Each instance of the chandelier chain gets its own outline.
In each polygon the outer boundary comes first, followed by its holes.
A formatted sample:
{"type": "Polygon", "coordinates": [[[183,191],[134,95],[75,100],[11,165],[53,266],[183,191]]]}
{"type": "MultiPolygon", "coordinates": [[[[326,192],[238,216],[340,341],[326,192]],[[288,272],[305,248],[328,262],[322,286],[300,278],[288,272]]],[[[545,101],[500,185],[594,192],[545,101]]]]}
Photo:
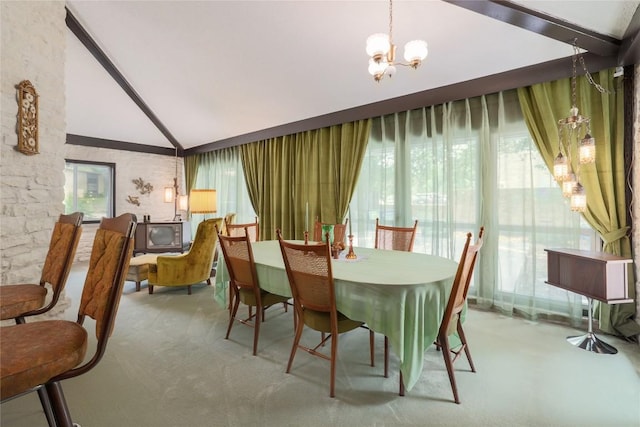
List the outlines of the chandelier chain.
{"type": "MultiPolygon", "coordinates": [[[[591,74],[587,69],[584,58],[580,53],[577,44],[577,37],[573,44],[574,51],[573,62],[573,75],[572,90],[575,91],[576,67],[576,58],[579,57],[580,64],[588,81],[590,85],[594,86],[600,93],[609,94],[613,94],[614,92],[608,90],[598,83],[595,82],[591,74]]],[[[575,97],[572,102],[575,106],[575,97]]]]}
{"type": "Polygon", "coordinates": [[[392,10],[393,6],[392,4],[392,0],[390,0],[389,5],[389,41],[392,45],[393,41],[392,33],[393,21],[393,15],[392,10]]]}

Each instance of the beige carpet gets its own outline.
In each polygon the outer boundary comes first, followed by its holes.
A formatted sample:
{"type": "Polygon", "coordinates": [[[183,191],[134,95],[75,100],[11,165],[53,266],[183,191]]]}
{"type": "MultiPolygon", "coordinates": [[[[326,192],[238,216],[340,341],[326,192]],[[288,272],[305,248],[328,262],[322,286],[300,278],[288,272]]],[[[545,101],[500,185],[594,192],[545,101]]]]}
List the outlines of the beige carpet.
{"type": "MultiPolygon", "coordinates": [[[[616,355],[594,354],[568,345],[565,336],[583,333],[569,327],[508,318],[492,313],[471,310],[465,327],[478,373],[471,373],[464,358],[456,363],[458,385],[462,404],[453,403],[452,394],[441,354],[432,347],[425,353],[425,367],[420,382],[404,397],[398,397],[397,360],[391,355],[392,376],[382,378],[382,337],[377,335],[377,367],[368,367],[368,334],[363,330],[341,336],[335,399],[329,398],[329,363],[298,351],[291,375],[284,372],[292,340],[292,317],[278,308],[269,309],[261,334],[258,357],[251,356],[252,328],[236,323],[230,340],[224,340],[228,313],[213,301],[213,289],[204,285],[194,287],[193,295],[188,296],[185,289],[156,288],[154,295],[148,295],[145,283],[138,294],[133,282],[126,282],[116,327],[105,356],[97,368],[85,375],[62,382],[74,421],[85,427],[282,426],[498,426],[640,426],[640,347],[613,337],[600,335],[621,352],[616,355]]],[[[2,427],[35,427],[47,425],[35,392],[2,405],[0,419],[2,427]]],[[[72,273],[67,292],[73,303],[65,317],[74,320],[84,272],[78,268],[72,273]]],[[[302,338],[310,345],[320,334],[309,332],[302,338]]]]}

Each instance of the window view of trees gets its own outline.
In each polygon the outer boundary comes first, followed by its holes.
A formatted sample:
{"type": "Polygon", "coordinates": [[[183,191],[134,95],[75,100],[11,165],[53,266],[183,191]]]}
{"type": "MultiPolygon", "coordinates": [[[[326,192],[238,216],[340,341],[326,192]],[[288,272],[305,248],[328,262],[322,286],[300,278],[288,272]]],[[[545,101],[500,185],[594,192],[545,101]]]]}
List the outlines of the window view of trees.
{"type": "Polygon", "coordinates": [[[97,222],[103,217],[113,217],[115,209],[114,204],[114,192],[115,164],[107,163],[84,162],[71,160],[67,160],[65,168],[65,184],[64,188],[65,194],[65,213],[70,213],[78,211],[83,212],[85,222],[97,222]]]}

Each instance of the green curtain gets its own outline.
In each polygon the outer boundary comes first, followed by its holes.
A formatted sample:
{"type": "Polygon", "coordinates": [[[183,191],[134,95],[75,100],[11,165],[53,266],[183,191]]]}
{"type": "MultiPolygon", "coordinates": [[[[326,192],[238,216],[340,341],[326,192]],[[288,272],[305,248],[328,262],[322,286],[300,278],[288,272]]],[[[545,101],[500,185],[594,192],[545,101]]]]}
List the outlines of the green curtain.
{"type": "Polygon", "coordinates": [[[304,231],[311,231],[316,217],[325,222],[342,222],[347,213],[351,196],[355,187],[366,148],[371,124],[368,119],[260,141],[241,146],[242,163],[250,199],[260,221],[261,239],[274,239],[276,228],[280,228],[285,238],[303,239],[304,231]]]}
{"type": "MultiPolygon", "coordinates": [[[[576,78],[577,105],[582,115],[590,118],[591,135],[596,139],[596,165],[582,165],[580,169],[580,181],[586,190],[587,200],[587,210],[583,217],[600,235],[604,243],[603,251],[617,255],[628,257],[632,256],[626,217],[624,154],[624,98],[622,84],[613,78],[614,70],[606,70],[592,75],[594,82],[602,86],[607,93],[602,93],[583,76],[576,78]]],[[[548,167],[552,172],[554,159],[558,152],[558,136],[557,121],[569,115],[571,104],[571,78],[518,88],[519,99],[528,128],[548,167]]],[[[640,326],[635,321],[635,303],[609,305],[601,303],[599,328],[605,332],[628,337],[640,333],[640,326]]],[[[629,267],[629,297],[635,299],[633,269],[629,267]]],[[[577,156],[571,156],[573,171],[579,167],[574,161],[577,156]]]]}
{"type": "Polygon", "coordinates": [[[189,195],[190,191],[195,186],[200,160],[203,156],[203,154],[197,154],[192,156],[188,156],[184,158],[185,168],[185,176],[186,194],[189,195]]]}

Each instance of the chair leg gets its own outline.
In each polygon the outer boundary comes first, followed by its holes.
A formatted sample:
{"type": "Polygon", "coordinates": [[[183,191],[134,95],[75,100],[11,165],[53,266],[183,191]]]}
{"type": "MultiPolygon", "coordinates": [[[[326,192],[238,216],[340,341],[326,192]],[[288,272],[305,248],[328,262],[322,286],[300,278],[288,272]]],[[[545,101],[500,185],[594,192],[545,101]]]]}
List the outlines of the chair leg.
{"type": "Polygon", "coordinates": [[[230,315],[229,323],[225,339],[228,339],[232,328],[239,305],[240,302],[239,295],[234,295],[233,299],[232,297],[233,303],[233,307],[231,308],[230,315]]]}
{"type": "Polygon", "coordinates": [[[450,346],[449,341],[447,336],[439,337],[439,341],[442,348],[442,352],[449,377],[452,390],[454,395],[454,399],[455,403],[459,404],[460,403],[457,390],[454,373],[453,364],[451,359],[450,346]]]}
{"type": "Polygon", "coordinates": [[[150,295],[153,294],[154,290],[154,286],[150,284],[148,286],[148,292],[150,295]]]}
{"type": "Polygon", "coordinates": [[[49,397],[46,390],[44,386],[38,388],[37,392],[44,412],[48,423],[49,427],[56,427],[55,417],[54,416],[53,411],[49,397]]]}
{"type": "Polygon", "coordinates": [[[336,364],[338,341],[338,335],[337,331],[332,331],[331,338],[331,358],[330,365],[331,363],[330,382],[330,397],[333,398],[335,397],[335,382],[336,364]]]}
{"type": "Polygon", "coordinates": [[[253,354],[255,357],[257,353],[257,349],[260,327],[260,325],[264,320],[264,312],[265,308],[264,310],[259,302],[256,308],[256,314],[254,322],[254,333],[253,350],[253,354]],[[262,322],[261,321],[259,313],[262,312],[262,322]]]}
{"type": "Polygon", "coordinates": [[[460,322],[458,322],[457,328],[458,334],[460,338],[463,345],[464,349],[466,355],[472,372],[476,372],[471,356],[469,348],[467,343],[466,338],[464,331],[460,322]]]}
{"type": "Polygon", "coordinates": [[[191,285],[188,285],[187,287],[188,295],[192,295],[192,289],[191,285]]]}
{"type": "Polygon", "coordinates": [[[294,340],[287,367],[286,373],[290,373],[290,372],[295,355],[298,348],[304,326],[304,322],[300,316],[296,316],[296,328],[294,340]]]}
{"type": "Polygon", "coordinates": [[[402,372],[400,372],[399,379],[399,396],[405,396],[405,390],[404,385],[402,372]]]}
{"type": "Polygon", "coordinates": [[[62,388],[59,382],[55,382],[53,383],[47,383],[45,386],[52,408],[55,420],[56,427],[73,427],[73,424],[64,395],[62,388]]]}
{"type": "Polygon", "coordinates": [[[389,361],[389,349],[388,338],[385,334],[384,341],[384,377],[388,379],[389,361]]]}
{"type": "Polygon", "coordinates": [[[371,367],[373,367],[375,366],[375,362],[374,358],[375,356],[374,345],[374,333],[371,329],[370,331],[369,329],[370,352],[371,367]]]}

